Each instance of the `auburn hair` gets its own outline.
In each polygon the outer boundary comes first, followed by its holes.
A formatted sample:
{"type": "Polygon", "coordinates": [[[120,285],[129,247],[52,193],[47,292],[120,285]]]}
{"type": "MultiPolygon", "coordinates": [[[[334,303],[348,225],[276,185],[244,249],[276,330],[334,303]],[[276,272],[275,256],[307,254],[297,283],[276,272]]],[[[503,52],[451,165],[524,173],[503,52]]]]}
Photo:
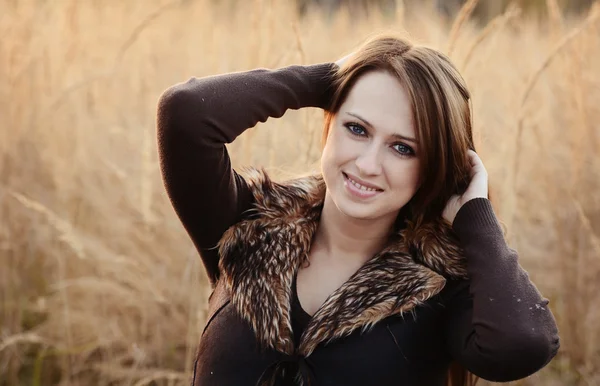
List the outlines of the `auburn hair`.
{"type": "MultiPolygon", "coordinates": [[[[412,104],[412,112],[419,149],[421,184],[415,195],[400,212],[399,219],[411,221],[417,226],[439,218],[448,200],[455,194],[462,194],[468,185],[470,168],[467,153],[469,149],[475,150],[472,132],[472,117],[469,92],[465,81],[447,56],[432,48],[415,45],[405,39],[389,35],[380,35],[370,39],[354,52],[333,75],[331,97],[325,112],[325,122],[322,141],[324,146],[332,122],[352,87],[363,74],[375,70],[385,70],[397,78],[407,93],[412,104]]],[[[457,362],[451,362],[445,382],[447,386],[474,386],[478,379],[457,362]]]]}

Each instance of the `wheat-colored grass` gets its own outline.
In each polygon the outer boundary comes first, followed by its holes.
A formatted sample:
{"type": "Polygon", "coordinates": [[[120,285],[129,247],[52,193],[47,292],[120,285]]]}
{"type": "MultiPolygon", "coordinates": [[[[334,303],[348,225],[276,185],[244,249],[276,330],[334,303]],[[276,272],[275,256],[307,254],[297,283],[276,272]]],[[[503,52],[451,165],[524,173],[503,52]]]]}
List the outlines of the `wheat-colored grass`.
{"type": "Polygon", "coordinates": [[[474,42],[472,43],[464,57],[462,67],[464,72],[470,60],[473,56],[476,50],[485,40],[488,37],[494,32],[499,30],[510,22],[514,18],[520,15],[521,11],[518,7],[511,3],[506,12],[492,19],[478,34],[474,42]]]}
{"type": "MultiPolygon", "coordinates": [[[[600,27],[597,8],[579,17],[561,13],[556,0],[546,0],[549,18],[533,18],[512,8],[486,26],[474,23],[470,16],[477,1],[469,1],[454,23],[448,23],[425,5],[418,9],[400,2],[396,12],[359,17],[346,8],[330,18],[313,12],[300,19],[290,2],[261,0],[243,2],[141,0],[92,2],[73,0],[52,2],[0,0],[0,347],[0,385],[184,385],[189,383],[196,345],[205,319],[208,289],[200,259],[167,200],[158,169],[155,139],[155,110],[158,97],[169,85],[197,76],[257,68],[332,61],[349,52],[372,32],[390,28],[410,35],[415,41],[448,51],[461,70],[472,91],[477,146],[489,172],[498,215],[509,223],[508,241],[520,252],[521,263],[550,302],[560,326],[562,350],[547,368],[519,385],[600,385],[600,314],[595,307],[600,300],[600,161],[596,155],[600,146],[600,27]]],[[[245,133],[229,147],[235,167],[250,164],[301,173],[318,163],[322,112],[309,109],[291,112],[245,133]]]]}
{"type": "Polygon", "coordinates": [[[467,0],[460,10],[454,22],[450,31],[450,35],[447,49],[445,50],[448,55],[452,55],[454,48],[457,43],[458,37],[461,31],[461,27],[466,23],[473,12],[475,8],[479,2],[479,0],[467,0]]]}

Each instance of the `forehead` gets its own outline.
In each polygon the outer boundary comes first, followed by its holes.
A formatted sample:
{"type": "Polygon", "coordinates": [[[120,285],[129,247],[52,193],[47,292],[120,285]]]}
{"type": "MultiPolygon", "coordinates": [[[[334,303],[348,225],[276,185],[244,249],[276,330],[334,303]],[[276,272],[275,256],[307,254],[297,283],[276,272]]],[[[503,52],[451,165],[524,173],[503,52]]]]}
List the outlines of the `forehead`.
{"type": "Polygon", "coordinates": [[[413,123],[411,102],[405,88],[396,77],[384,70],[376,70],[365,73],[358,79],[349,92],[347,97],[340,109],[340,114],[355,113],[373,125],[375,129],[382,130],[391,134],[396,133],[413,137],[415,133],[413,123]]]}

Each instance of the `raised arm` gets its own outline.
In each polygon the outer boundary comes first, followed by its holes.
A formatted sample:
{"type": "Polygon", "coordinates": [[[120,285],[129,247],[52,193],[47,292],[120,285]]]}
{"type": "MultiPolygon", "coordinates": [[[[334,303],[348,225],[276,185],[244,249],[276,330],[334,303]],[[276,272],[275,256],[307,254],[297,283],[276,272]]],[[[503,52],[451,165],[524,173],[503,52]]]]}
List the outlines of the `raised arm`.
{"type": "Polygon", "coordinates": [[[328,91],[333,64],[321,64],[309,66],[292,66],[276,70],[260,69],[201,78],[193,78],[186,82],[172,86],[163,93],[158,103],[157,120],[158,149],[161,171],[166,190],[176,212],[201,255],[212,285],[218,279],[218,254],[215,247],[225,230],[240,220],[243,212],[252,205],[252,197],[244,179],[233,170],[225,144],[231,142],[244,131],[271,117],[280,118],[287,109],[298,109],[304,107],[325,107],[328,100],[328,91]]]}
{"type": "Polygon", "coordinates": [[[517,253],[508,247],[488,199],[478,198],[466,203],[457,214],[453,227],[459,237],[467,258],[470,282],[458,287],[448,303],[445,331],[449,351],[451,355],[474,374],[486,380],[502,382],[524,378],[541,369],[555,356],[559,348],[559,339],[556,321],[548,306],[548,300],[543,297],[518,263],[517,253]]]}

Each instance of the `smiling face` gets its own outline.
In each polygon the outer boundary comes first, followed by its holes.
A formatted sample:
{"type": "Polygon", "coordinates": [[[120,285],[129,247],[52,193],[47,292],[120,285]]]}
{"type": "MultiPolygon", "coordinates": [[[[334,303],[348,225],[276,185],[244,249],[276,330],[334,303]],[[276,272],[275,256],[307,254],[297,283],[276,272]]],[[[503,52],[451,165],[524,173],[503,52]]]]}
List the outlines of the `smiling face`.
{"type": "Polygon", "coordinates": [[[327,187],[327,195],[341,213],[354,219],[375,220],[384,219],[391,222],[397,217],[399,211],[414,195],[419,187],[420,163],[418,155],[419,151],[410,100],[404,88],[395,76],[383,70],[372,70],[360,76],[350,90],[345,100],[331,121],[321,160],[322,173],[327,187]]]}

